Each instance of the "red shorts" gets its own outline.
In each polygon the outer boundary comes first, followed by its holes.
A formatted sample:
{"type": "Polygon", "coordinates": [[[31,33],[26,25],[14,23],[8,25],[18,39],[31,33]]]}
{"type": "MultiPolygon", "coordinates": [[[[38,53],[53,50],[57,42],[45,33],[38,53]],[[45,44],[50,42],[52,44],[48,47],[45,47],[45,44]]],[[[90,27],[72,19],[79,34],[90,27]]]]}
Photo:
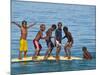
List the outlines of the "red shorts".
{"type": "Polygon", "coordinates": [[[33,42],[35,49],[37,49],[41,50],[42,48],[41,44],[36,40],[33,40],[33,42]]]}

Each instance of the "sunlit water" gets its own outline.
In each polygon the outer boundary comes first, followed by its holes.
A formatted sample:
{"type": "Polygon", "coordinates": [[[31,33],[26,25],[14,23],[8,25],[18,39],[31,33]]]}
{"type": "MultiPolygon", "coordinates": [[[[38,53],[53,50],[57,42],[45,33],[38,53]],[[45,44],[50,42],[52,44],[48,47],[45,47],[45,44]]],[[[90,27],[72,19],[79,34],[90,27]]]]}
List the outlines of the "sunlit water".
{"type": "MultiPolygon", "coordinates": [[[[11,12],[12,17],[12,21],[15,21],[19,23],[20,25],[22,20],[26,20],[28,23],[28,25],[33,24],[31,23],[37,22],[36,26],[33,27],[28,30],[28,38],[27,36],[28,44],[28,56],[32,56],[34,53],[34,47],[32,41],[39,30],[39,27],[41,23],[47,24],[46,25],[46,31],[50,26],[52,24],[57,24],[59,21],[63,23],[63,26],[67,26],[72,34],[72,35],[74,39],[74,44],[72,50],[71,48],[72,56],[77,56],[82,57],[82,47],[85,46],[86,46],[91,53],[93,57],[93,59],[91,60],[81,60],[65,61],[61,61],[58,63],[55,62],[57,61],[46,61],[38,63],[37,62],[19,63],[12,63],[11,68],[11,73],[14,74],[32,73],[45,72],[52,72],[59,71],[57,72],[64,71],[73,71],[84,70],[88,70],[95,69],[96,67],[96,47],[95,42],[96,44],[95,33],[95,14],[96,16],[95,9],[97,7],[93,6],[76,5],[66,4],[56,4],[44,3],[28,2],[24,2],[12,1],[12,14],[11,12]]],[[[18,56],[19,48],[20,30],[17,26],[12,24],[11,27],[12,27],[11,32],[11,57],[13,58],[17,58],[18,56]]],[[[41,55],[44,55],[47,49],[47,48],[46,44],[44,40],[41,40],[40,43],[42,43],[43,48],[41,52],[41,55]]],[[[65,52],[64,54],[63,46],[60,54],[64,56],[65,52]]],[[[51,55],[54,55],[55,57],[55,51],[56,53],[55,47],[51,55]]],[[[62,44],[64,45],[66,43],[67,39],[64,39],[62,44]]]]}

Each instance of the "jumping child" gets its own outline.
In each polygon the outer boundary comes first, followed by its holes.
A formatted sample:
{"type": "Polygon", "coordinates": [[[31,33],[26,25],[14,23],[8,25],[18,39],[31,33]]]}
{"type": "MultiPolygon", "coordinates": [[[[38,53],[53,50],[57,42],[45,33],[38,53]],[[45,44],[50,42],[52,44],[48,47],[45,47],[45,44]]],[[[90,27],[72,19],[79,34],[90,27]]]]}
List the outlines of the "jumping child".
{"type": "Polygon", "coordinates": [[[71,50],[70,50],[73,44],[73,38],[70,32],[69,32],[67,27],[65,27],[67,26],[63,27],[63,32],[64,30],[65,36],[61,39],[67,38],[68,40],[64,47],[64,48],[66,55],[65,57],[69,56],[68,57],[69,60],[71,57],[71,50]]]}
{"type": "Polygon", "coordinates": [[[24,53],[24,57],[28,56],[27,55],[28,46],[27,41],[27,33],[28,35],[27,30],[28,29],[35,25],[37,23],[35,23],[31,25],[27,26],[27,21],[23,20],[22,23],[22,25],[19,24],[15,22],[11,22],[16,25],[20,28],[21,33],[20,42],[19,54],[18,58],[21,59],[22,59],[22,55],[21,57],[22,53],[23,51],[24,53]]]}

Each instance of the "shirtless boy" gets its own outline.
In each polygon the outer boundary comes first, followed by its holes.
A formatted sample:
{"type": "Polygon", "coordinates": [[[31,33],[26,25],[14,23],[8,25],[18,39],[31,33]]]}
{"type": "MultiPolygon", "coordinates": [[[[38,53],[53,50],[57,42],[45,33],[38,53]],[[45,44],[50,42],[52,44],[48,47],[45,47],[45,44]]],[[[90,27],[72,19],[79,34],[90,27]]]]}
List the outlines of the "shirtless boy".
{"type": "Polygon", "coordinates": [[[48,29],[46,33],[46,38],[45,38],[47,45],[48,49],[44,57],[44,61],[45,60],[50,56],[52,51],[54,47],[54,45],[52,41],[51,42],[51,38],[55,38],[53,37],[52,36],[52,32],[56,29],[56,25],[54,23],[51,27],[51,28],[48,29]]]}
{"type": "Polygon", "coordinates": [[[23,51],[24,53],[24,57],[28,56],[27,55],[28,46],[27,41],[27,29],[28,29],[35,25],[37,23],[35,23],[31,25],[27,26],[27,21],[23,20],[22,23],[22,25],[19,24],[15,22],[11,22],[14,24],[19,27],[21,32],[20,43],[19,54],[18,58],[21,59],[22,59],[22,55],[21,57],[23,51]]]}
{"type": "Polygon", "coordinates": [[[40,55],[40,52],[42,48],[41,44],[39,42],[40,39],[43,39],[43,33],[45,30],[45,24],[41,24],[40,27],[40,29],[37,34],[34,40],[33,39],[33,43],[35,48],[35,53],[32,58],[33,59],[40,55]]]}
{"type": "Polygon", "coordinates": [[[65,36],[61,39],[67,38],[68,40],[64,47],[64,48],[66,55],[65,57],[67,57],[67,55],[69,60],[71,57],[71,50],[70,50],[73,44],[73,38],[70,32],[69,32],[67,27],[65,27],[67,26],[63,27],[63,29],[65,36]]]}

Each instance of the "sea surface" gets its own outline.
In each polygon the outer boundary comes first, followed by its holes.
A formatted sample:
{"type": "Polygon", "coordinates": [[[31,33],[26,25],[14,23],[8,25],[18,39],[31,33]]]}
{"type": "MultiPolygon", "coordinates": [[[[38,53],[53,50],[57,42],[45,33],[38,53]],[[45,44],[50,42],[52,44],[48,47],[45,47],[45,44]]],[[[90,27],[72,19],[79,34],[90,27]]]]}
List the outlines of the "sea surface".
{"type": "MultiPolygon", "coordinates": [[[[82,58],[82,47],[85,46],[86,46],[93,57],[93,59],[91,60],[81,60],[63,61],[59,61],[59,63],[58,63],[55,61],[46,61],[38,63],[36,62],[18,63],[11,63],[11,73],[12,75],[21,74],[36,73],[51,72],[70,71],[89,70],[96,69],[96,36],[95,38],[96,32],[96,6],[88,5],[84,5],[66,4],[46,3],[36,2],[27,2],[12,0],[11,11],[11,20],[16,22],[19,24],[21,24],[22,20],[26,20],[28,23],[28,25],[33,24],[31,23],[37,22],[37,24],[33,27],[29,29],[28,30],[28,34],[27,38],[28,42],[28,56],[32,56],[33,55],[35,50],[32,41],[36,35],[39,30],[40,24],[42,24],[42,23],[46,25],[46,31],[52,24],[56,24],[56,26],[58,22],[62,22],[63,24],[63,26],[67,26],[72,34],[74,41],[73,47],[71,48],[72,56],[77,56],[82,58]]],[[[18,58],[19,49],[19,45],[20,33],[21,35],[20,29],[16,26],[17,25],[11,24],[11,59],[16,58],[18,58]]],[[[47,48],[46,44],[44,40],[40,40],[40,44],[41,43],[43,47],[41,51],[41,55],[44,55],[47,50],[47,48]]],[[[67,38],[62,41],[62,48],[60,54],[60,55],[64,56],[65,55],[63,47],[66,42],[67,42],[67,38]]],[[[55,56],[56,50],[54,47],[52,54],[54,56],[55,56]]],[[[54,41],[53,38],[52,41],[54,41]]],[[[53,35],[54,37],[54,32],[53,35]]],[[[64,32],[63,35],[64,37],[64,32]]]]}

